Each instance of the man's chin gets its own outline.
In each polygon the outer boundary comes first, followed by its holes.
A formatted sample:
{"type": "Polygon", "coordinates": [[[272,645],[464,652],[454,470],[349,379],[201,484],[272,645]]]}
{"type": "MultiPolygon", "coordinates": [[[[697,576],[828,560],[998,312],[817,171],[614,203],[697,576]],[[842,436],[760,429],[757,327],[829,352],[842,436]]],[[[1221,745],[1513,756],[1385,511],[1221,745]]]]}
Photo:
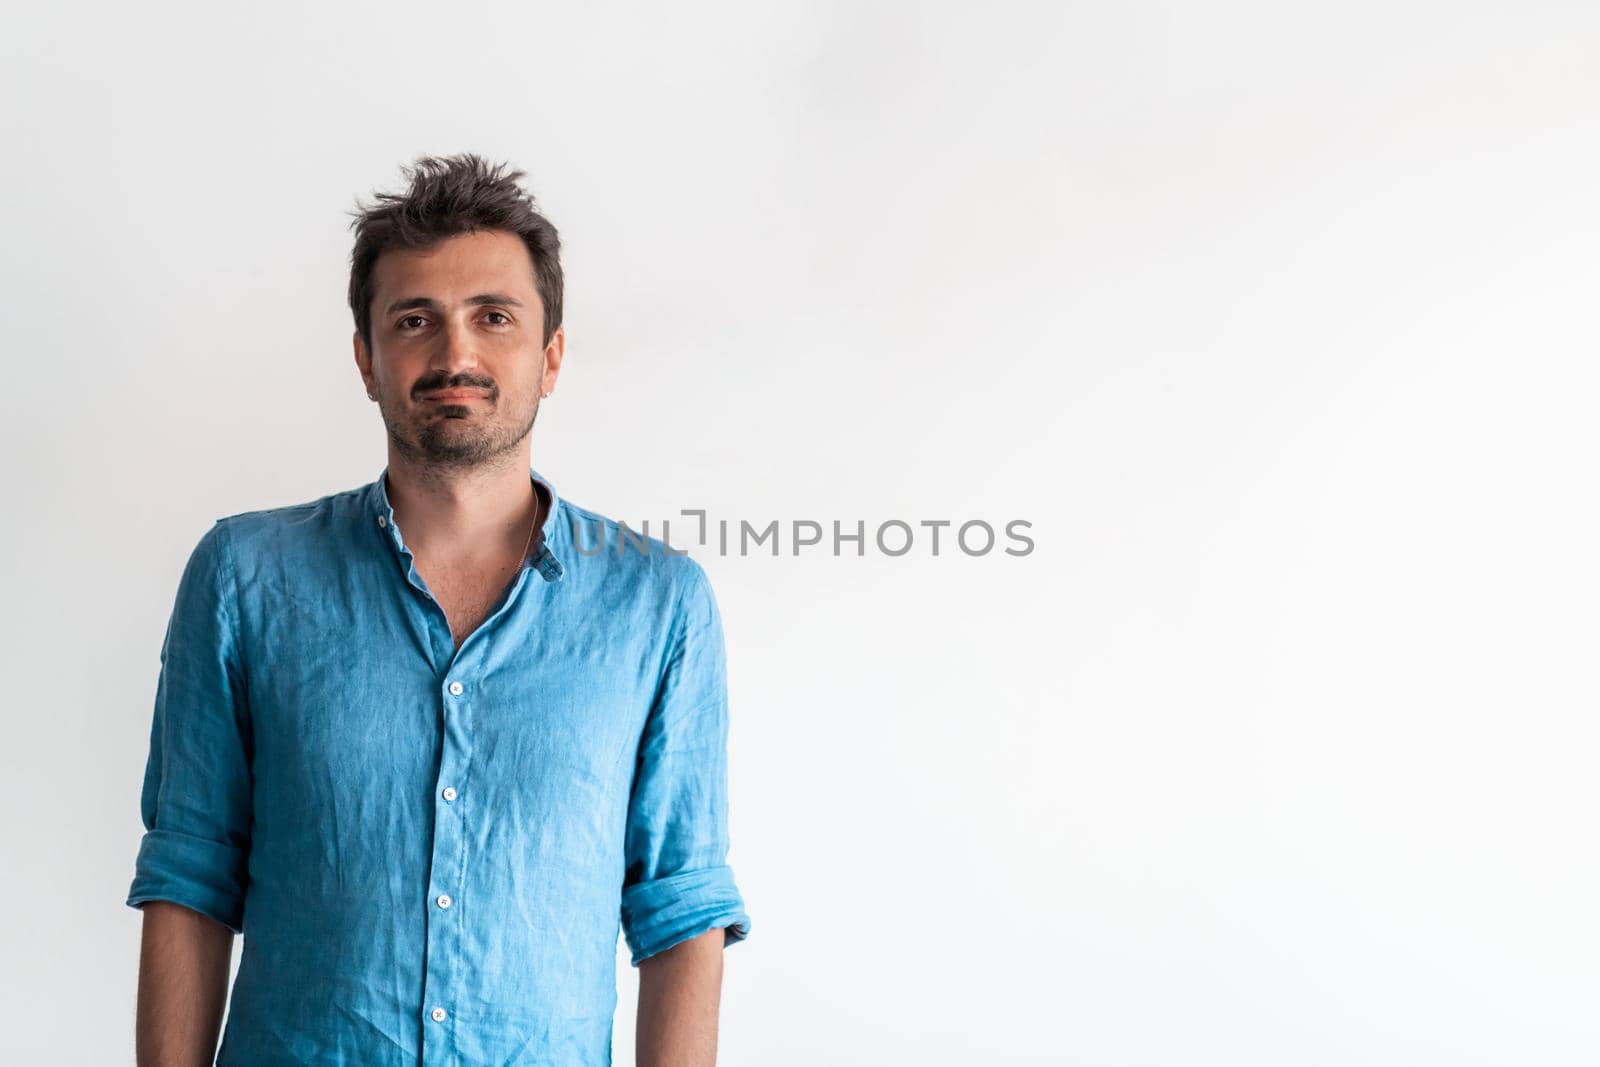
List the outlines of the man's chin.
{"type": "Polygon", "coordinates": [[[516,445],[517,441],[496,430],[502,429],[486,419],[436,417],[416,420],[400,435],[390,434],[402,453],[417,461],[436,466],[462,468],[475,466],[494,459],[516,445]]]}

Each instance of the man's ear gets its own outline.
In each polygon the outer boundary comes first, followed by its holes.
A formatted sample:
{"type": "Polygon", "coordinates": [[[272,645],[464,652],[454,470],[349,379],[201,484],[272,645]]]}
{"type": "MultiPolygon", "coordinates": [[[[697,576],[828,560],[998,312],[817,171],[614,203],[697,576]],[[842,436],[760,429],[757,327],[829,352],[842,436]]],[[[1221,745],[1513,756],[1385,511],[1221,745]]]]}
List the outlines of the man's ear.
{"type": "Polygon", "coordinates": [[[359,330],[354,330],[352,338],[354,358],[363,381],[365,389],[369,399],[376,401],[376,383],[372,375],[371,360],[371,355],[366,346],[359,330]]]}
{"type": "Polygon", "coordinates": [[[541,391],[547,393],[553,391],[565,353],[565,340],[564,327],[558,327],[553,333],[544,353],[544,372],[541,383],[541,391]]]}

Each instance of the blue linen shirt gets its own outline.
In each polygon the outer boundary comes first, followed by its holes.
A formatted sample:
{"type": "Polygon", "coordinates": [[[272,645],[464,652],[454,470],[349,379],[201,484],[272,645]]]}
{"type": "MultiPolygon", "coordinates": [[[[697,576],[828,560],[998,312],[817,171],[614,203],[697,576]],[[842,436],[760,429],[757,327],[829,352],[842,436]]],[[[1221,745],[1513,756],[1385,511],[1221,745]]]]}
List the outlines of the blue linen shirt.
{"type": "Polygon", "coordinates": [[[306,503],[219,518],[195,546],[182,575],[164,639],[141,807],[145,828],[127,904],[169,900],[217,919],[245,937],[217,1062],[224,1065],[610,1065],[619,929],[634,964],[688,938],[722,927],[725,946],[746,938],[751,923],[727,860],[727,695],[721,616],[703,568],[688,556],[563,499],[535,469],[529,475],[550,509],[536,546],[480,627],[455,648],[446,616],[417,571],[388,500],[386,466],[373,483],[306,503]]]}

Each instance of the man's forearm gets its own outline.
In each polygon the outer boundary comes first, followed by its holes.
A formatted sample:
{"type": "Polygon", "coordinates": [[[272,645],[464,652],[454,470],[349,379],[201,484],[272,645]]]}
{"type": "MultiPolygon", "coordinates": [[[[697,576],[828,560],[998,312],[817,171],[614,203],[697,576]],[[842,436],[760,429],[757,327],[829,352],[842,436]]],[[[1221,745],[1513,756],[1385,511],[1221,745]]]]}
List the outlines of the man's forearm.
{"type": "Polygon", "coordinates": [[[143,925],[138,987],[136,1041],[138,1067],[209,1067],[213,1063],[225,999],[233,932],[222,924],[193,910],[165,901],[151,901],[143,905],[143,925]]]}
{"type": "Polygon", "coordinates": [[[636,1062],[639,1067],[713,1067],[716,1059],[717,1034],[725,934],[719,927],[639,962],[639,999],[636,1029],[636,1062]]]}

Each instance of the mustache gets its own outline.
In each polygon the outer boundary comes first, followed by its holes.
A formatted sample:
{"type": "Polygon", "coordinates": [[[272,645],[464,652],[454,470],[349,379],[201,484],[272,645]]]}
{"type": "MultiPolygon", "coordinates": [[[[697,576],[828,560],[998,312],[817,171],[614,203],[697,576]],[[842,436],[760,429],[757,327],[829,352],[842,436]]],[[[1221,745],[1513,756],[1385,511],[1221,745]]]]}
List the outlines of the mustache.
{"type": "Polygon", "coordinates": [[[427,394],[447,389],[474,388],[486,390],[491,399],[498,397],[498,387],[492,380],[469,375],[441,376],[420,378],[414,385],[412,391],[412,399],[418,399],[427,394]]]}

